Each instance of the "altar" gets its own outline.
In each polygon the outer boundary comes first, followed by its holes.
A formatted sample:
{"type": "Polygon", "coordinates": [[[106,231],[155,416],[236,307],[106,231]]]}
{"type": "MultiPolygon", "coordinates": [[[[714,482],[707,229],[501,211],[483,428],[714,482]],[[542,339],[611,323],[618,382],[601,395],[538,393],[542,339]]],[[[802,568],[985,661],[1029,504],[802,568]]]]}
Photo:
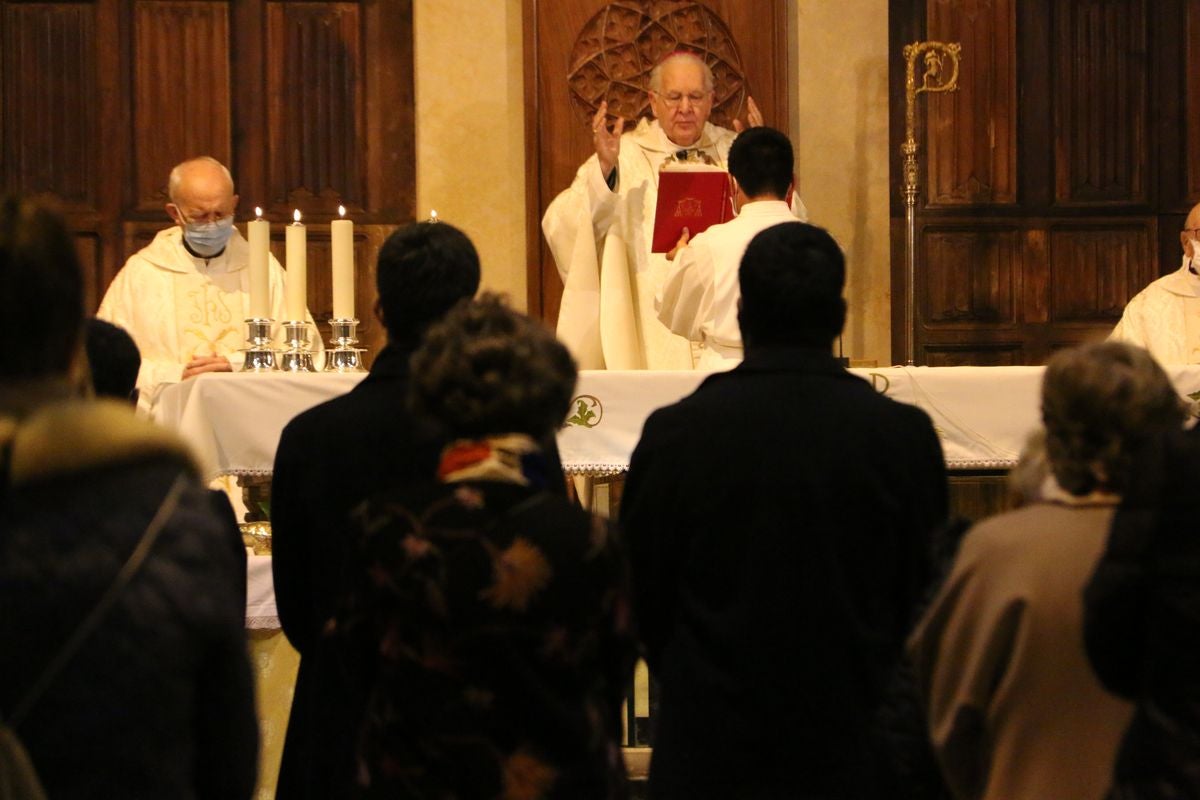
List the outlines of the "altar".
{"type": "MultiPolygon", "coordinates": [[[[150,411],[155,420],[177,431],[191,444],[207,476],[269,476],[280,434],[289,419],[318,403],[349,391],[365,375],[332,373],[210,373],[163,388],[150,411]]],[[[850,370],[887,396],[923,409],[931,418],[940,438],[947,466],[952,471],[1006,470],[1014,465],[1027,435],[1039,424],[1042,367],[896,367],[850,370]]],[[[691,393],[709,374],[699,372],[581,371],[567,419],[557,436],[565,472],[580,475],[612,475],[625,471],[648,414],[691,393]]],[[[1178,366],[1167,369],[1180,394],[1194,404],[1200,393],[1200,366],[1178,366]]],[[[778,414],[789,414],[788,398],[780,397],[778,414]]]]}

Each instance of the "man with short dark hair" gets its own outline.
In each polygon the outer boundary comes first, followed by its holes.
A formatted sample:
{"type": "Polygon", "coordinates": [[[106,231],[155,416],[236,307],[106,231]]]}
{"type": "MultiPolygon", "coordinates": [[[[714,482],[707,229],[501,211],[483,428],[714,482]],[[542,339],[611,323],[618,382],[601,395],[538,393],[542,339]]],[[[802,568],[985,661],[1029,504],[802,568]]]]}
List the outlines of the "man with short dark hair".
{"type": "Polygon", "coordinates": [[[136,383],[141,361],[140,353],[134,341],[123,328],[98,318],[93,317],[87,320],[85,342],[88,365],[90,369],[93,388],[97,397],[108,397],[129,401],[136,406],[138,395],[136,383]]]}
{"type": "Polygon", "coordinates": [[[650,416],[632,459],[620,513],[631,551],[636,616],[647,659],[661,686],[650,778],[652,796],[662,798],[888,797],[872,724],[888,675],[899,656],[914,605],[928,580],[929,536],[946,515],[946,482],[941,450],[929,418],[915,407],[893,402],[839,366],[830,351],[845,319],[843,254],[825,230],[794,221],[770,227],[751,240],[740,266],[742,332],[747,356],[735,369],[710,376],[693,395],[650,416]]]}
{"type": "Polygon", "coordinates": [[[783,132],[765,126],[742,131],[729,150],[728,163],[734,191],[733,200],[737,216],[726,223],[715,225],[695,237],[677,252],[656,301],[659,320],[673,332],[696,343],[698,351],[695,365],[699,369],[728,369],[740,362],[743,354],[742,339],[737,320],[738,268],[747,245],[756,234],[772,225],[797,221],[786,200],[793,181],[793,147],[783,132]]]}
{"type": "Polygon", "coordinates": [[[353,755],[359,716],[365,700],[348,676],[341,656],[322,635],[325,624],[333,616],[342,564],[350,542],[346,530],[350,508],[380,490],[432,477],[444,442],[438,432],[417,422],[406,410],[410,359],[427,327],[439,319],[459,301],[474,296],[481,278],[477,249],[461,231],[448,223],[409,224],[391,235],[380,250],[377,265],[377,314],[388,333],[388,345],[377,355],[369,375],[348,394],[323,403],[297,416],[284,428],[277,452],[272,483],[273,574],[279,614],[284,633],[302,655],[277,789],[279,800],[298,797],[329,798],[346,796],[353,788],[353,755]]]}

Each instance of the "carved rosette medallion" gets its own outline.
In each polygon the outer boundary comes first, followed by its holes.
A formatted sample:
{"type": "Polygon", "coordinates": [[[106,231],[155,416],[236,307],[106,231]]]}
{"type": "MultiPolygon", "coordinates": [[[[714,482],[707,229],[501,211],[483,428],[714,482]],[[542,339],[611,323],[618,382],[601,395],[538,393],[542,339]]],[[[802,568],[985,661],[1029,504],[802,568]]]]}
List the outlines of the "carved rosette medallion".
{"type": "Polygon", "coordinates": [[[640,117],[651,114],[646,93],[651,70],[663,57],[677,50],[691,51],[704,59],[714,73],[715,95],[710,122],[729,128],[742,111],[748,91],[737,46],[727,26],[714,11],[701,3],[678,0],[621,0],[607,4],[583,26],[572,49],[568,73],[568,86],[572,103],[582,120],[589,123],[602,102],[607,101],[609,118],[623,117],[631,128],[640,117]]]}

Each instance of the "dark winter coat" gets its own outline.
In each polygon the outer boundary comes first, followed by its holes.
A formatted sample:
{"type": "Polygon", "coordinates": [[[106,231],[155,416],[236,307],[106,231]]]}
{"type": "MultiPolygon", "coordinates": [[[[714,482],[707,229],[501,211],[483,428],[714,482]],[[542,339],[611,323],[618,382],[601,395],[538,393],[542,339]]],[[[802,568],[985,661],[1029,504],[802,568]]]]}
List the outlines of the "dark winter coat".
{"type": "Polygon", "coordinates": [[[51,798],[249,798],[256,778],[257,734],[251,674],[244,631],[245,557],[229,503],[202,486],[182,444],[161,428],[134,418],[126,403],[65,400],[15,411],[0,391],[0,450],[11,444],[11,480],[0,502],[0,710],[11,711],[115,578],[178,476],[185,475],[184,492],[142,567],[101,622],[17,729],[51,798]]]}
{"type": "Polygon", "coordinates": [[[636,617],[648,661],[661,686],[650,778],[652,795],[659,798],[881,798],[874,716],[930,573],[930,537],[947,513],[946,481],[941,449],[929,419],[921,410],[883,398],[866,382],[844,371],[827,352],[802,349],[751,350],[743,363],[730,372],[709,377],[693,395],[650,416],[632,459],[621,511],[632,557],[636,617]]]}

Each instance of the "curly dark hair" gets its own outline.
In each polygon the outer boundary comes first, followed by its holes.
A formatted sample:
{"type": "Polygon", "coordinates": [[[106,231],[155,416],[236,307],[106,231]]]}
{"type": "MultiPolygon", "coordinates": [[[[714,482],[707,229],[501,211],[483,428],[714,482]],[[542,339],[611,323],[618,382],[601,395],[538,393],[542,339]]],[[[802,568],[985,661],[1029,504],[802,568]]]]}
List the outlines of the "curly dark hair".
{"type": "Polygon", "coordinates": [[[576,366],[567,349],[543,325],[507,307],[499,295],[486,292],[474,301],[462,301],[440,322],[430,328],[421,347],[413,354],[410,399],[413,412],[437,421],[454,437],[471,438],[504,433],[524,433],[540,440],[558,428],[565,419],[575,387],[576,366]]]}
{"type": "Polygon", "coordinates": [[[1119,493],[1127,486],[1134,453],[1151,435],[1182,425],[1185,414],[1183,403],[1162,368],[1145,349],[1122,342],[1100,342],[1058,352],[1050,359],[1043,379],[1042,415],[1046,430],[1046,455],[1056,480],[1062,488],[1073,495],[1084,495],[1096,489],[1119,493]]]}

